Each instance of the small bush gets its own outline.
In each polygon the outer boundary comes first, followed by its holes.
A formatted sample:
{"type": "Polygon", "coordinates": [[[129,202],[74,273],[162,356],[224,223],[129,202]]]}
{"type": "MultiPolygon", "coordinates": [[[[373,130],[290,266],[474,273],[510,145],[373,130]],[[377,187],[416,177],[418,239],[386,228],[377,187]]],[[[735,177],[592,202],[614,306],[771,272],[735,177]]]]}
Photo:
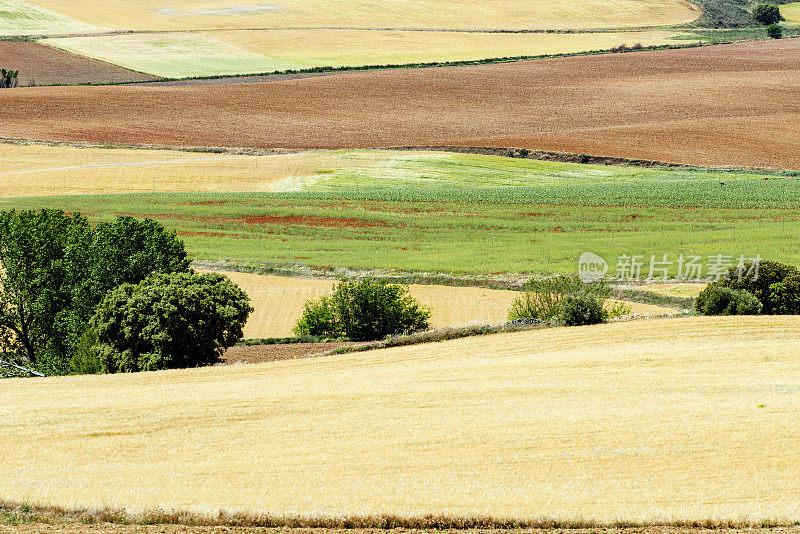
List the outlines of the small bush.
{"type": "Polygon", "coordinates": [[[559,316],[559,307],[562,300],[569,295],[585,292],[601,298],[607,298],[611,291],[605,283],[584,284],[579,278],[572,276],[561,275],[546,279],[529,281],[524,287],[524,291],[513,303],[507,319],[511,321],[528,318],[549,321],[559,316]]]}
{"type": "Polygon", "coordinates": [[[780,22],[783,18],[780,13],[779,7],[773,3],[758,3],[753,11],[753,18],[760,23],[766,25],[772,25],[780,22]]]}
{"type": "Polygon", "coordinates": [[[338,284],[330,297],[325,296],[316,301],[307,301],[303,314],[293,331],[298,335],[308,335],[338,337],[346,337],[355,341],[365,341],[382,339],[390,335],[407,334],[429,328],[430,308],[421,305],[409,295],[407,286],[391,284],[384,280],[366,278],[358,281],[343,281],[338,284]]]}
{"type": "Polygon", "coordinates": [[[632,313],[632,307],[628,304],[624,302],[620,301],[614,304],[606,313],[606,319],[615,319],[632,313]]]}
{"type": "Polygon", "coordinates": [[[569,326],[580,326],[603,323],[608,315],[604,310],[602,300],[588,293],[579,293],[572,295],[566,296],[559,305],[559,316],[564,325],[569,326]]]}
{"type": "Polygon", "coordinates": [[[772,24],[766,27],[766,33],[769,38],[776,39],[782,39],[782,29],[780,25],[776,24],[772,24]]]}
{"type": "Polygon", "coordinates": [[[703,293],[705,293],[704,297],[701,301],[698,297],[697,313],[701,315],[758,315],[762,312],[763,305],[757,298],[747,291],[715,286],[707,288],[703,293]]]}

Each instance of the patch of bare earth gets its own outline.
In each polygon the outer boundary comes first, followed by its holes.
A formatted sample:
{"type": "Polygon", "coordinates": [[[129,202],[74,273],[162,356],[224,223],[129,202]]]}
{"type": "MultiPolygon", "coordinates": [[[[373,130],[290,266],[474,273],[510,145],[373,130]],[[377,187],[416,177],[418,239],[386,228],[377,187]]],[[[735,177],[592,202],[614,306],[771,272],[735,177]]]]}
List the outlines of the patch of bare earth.
{"type": "Polygon", "coordinates": [[[108,63],[73,54],[51,47],[28,41],[0,41],[0,67],[13,70],[19,70],[20,86],[39,85],[66,85],[120,83],[158,80],[156,77],[136,72],[108,63]]]}
{"type": "Polygon", "coordinates": [[[507,146],[704,165],[729,165],[800,168],[800,39],[783,39],[687,49],[572,57],[480,66],[390,70],[232,86],[35,88],[0,92],[0,105],[5,112],[0,128],[0,136],[80,141],[159,144],[163,145],[317,149],[382,147],[416,145],[507,146]]]}
{"type": "Polygon", "coordinates": [[[328,343],[302,343],[280,344],[237,346],[231,347],[224,352],[223,359],[224,364],[236,364],[257,363],[321,356],[332,350],[344,346],[348,346],[354,344],[349,342],[332,342],[328,343]]]}

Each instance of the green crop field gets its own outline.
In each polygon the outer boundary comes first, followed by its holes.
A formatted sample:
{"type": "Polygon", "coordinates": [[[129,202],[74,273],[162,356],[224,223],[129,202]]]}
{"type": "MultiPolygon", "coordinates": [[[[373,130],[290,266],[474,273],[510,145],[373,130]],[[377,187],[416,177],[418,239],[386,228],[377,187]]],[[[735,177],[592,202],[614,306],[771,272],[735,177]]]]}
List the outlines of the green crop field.
{"type": "MultiPolygon", "coordinates": [[[[490,273],[495,272],[575,272],[579,255],[590,250],[604,258],[613,268],[619,255],[641,255],[647,263],[651,255],[676,261],[680,255],[710,257],[715,255],[761,257],[799,263],[800,253],[796,247],[800,190],[797,176],[790,173],[768,174],[698,170],[665,170],[556,163],[476,155],[356,151],[337,153],[336,166],[296,180],[288,193],[182,193],[22,198],[3,200],[5,208],[53,207],[89,213],[94,220],[104,220],[122,214],[153,217],[179,232],[196,258],[252,262],[301,263],[320,267],[335,266],[490,273]]],[[[676,275],[677,262],[669,270],[676,275]]]]}

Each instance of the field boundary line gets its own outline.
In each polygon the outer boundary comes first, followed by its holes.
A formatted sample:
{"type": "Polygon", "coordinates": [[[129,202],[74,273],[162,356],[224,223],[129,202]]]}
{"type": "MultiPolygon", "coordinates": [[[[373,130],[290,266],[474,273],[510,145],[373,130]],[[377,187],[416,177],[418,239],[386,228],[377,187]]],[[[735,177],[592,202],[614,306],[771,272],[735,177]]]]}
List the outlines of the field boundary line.
{"type": "Polygon", "coordinates": [[[678,519],[671,521],[624,521],[604,522],[587,519],[563,520],[544,517],[530,520],[484,516],[460,516],[432,515],[409,517],[393,515],[327,517],[323,516],[288,516],[248,513],[232,513],[221,510],[215,516],[183,510],[149,510],[136,515],[120,508],[72,508],[0,501],[0,525],[18,525],[28,523],[67,524],[168,525],[268,528],[371,529],[379,530],[410,529],[432,530],[436,531],[488,529],[498,530],[589,529],[637,529],[630,534],[639,534],[642,528],[653,529],[654,533],[661,527],[695,528],[713,530],[758,528],[765,529],[778,529],[785,534],[785,527],[798,527],[800,519],[778,518],[750,519],[678,519]]]}

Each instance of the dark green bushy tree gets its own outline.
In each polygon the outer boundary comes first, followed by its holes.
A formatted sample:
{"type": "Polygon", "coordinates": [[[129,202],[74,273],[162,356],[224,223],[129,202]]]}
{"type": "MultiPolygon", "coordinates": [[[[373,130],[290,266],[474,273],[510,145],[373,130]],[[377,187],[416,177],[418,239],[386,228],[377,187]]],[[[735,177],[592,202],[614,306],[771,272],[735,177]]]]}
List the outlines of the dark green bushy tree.
{"type": "Polygon", "coordinates": [[[770,24],[766,29],[767,37],[774,39],[782,39],[782,29],[780,25],[776,24],[770,24]]]}
{"type": "Polygon", "coordinates": [[[85,218],[78,215],[67,215],[57,210],[43,210],[39,212],[0,212],[0,351],[15,362],[53,373],[63,373],[69,370],[64,356],[81,335],[84,322],[90,317],[93,306],[92,283],[88,276],[91,262],[89,252],[92,247],[93,232],[85,218]]]}
{"type": "Polygon", "coordinates": [[[302,316],[294,331],[299,335],[345,336],[356,341],[373,340],[385,338],[386,336],[423,330],[429,328],[430,309],[421,305],[408,294],[408,287],[396,284],[391,284],[386,281],[367,278],[357,281],[342,281],[336,287],[331,296],[307,303],[302,316]]]}
{"type": "Polygon", "coordinates": [[[762,312],[763,305],[757,298],[747,291],[716,286],[708,290],[702,302],[701,306],[696,309],[697,313],[701,315],[758,315],[762,312]]]}
{"type": "Polygon", "coordinates": [[[123,284],[108,293],[99,306],[91,322],[91,328],[96,333],[98,342],[94,347],[103,372],[130,372],[202,366],[218,362],[225,348],[232,346],[243,334],[242,330],[252,309],[247,295],[226,277],[218,274],[174,273],[170,274],[154,274],[137,284],[123,284]]]}
{"type": "Polygon", "coordinates": [[[777,5],[773,3],[758,3],[753,10],[753,18],[760,23],[766,25],[771,25],[780,22],[783,18],[777,5]]]}
{"type": "Polygon", "coordinates": [[[567,326],[580,326],[603,323],[606,319],[607,315],[603,308],[603,303],[601,299],[591,294],[582,292],[565,296],[559,303],[559,311],[558,315],[561,321],[567,326]]]}
{"type": "Polygon", "coordinates": [[[121,282],[138,282],[152,272],[186,271],[189,263],[182,242],[156,222],[125,217],[93,229],[83,215],[68,215],[59,210],[0,212],[0,351],[8,359],[43,371],[47,374],[63,374],[71,371],[70,362],[89,321],[102,297],[121,282]]]}
{"type": "Polygon", "coordinates": [[[705,305],[705,301],[716,287],[726,287],[731,289],[747,291],[759,300],[763,304],[762,313],[768,315],[782,313],[778,308],[778,303],[772,299],[772,285],[782,283],[787,277],[798,274],[798,270],[793,266],[771,261],[761,261],[756,265],[748,263],[740,267],[732,267],[726,276],[710,284],[697,297],[695,306],[698,313],[705,305]]]}

